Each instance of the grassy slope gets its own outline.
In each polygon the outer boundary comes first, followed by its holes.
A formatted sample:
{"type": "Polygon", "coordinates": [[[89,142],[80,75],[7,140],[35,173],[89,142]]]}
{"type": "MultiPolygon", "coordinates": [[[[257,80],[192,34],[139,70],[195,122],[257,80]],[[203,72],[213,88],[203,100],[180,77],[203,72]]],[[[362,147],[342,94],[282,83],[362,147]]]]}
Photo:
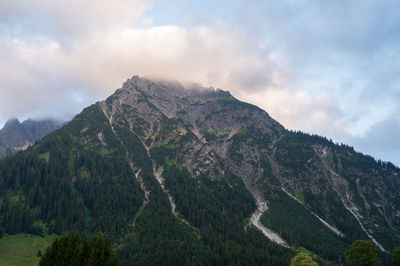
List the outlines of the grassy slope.
{"type": "Polygon", "coordinates": [[[46,249],[52,242],[55,239],[56,235],[48,236],[44,238],[35,235],[23,234],[18,234],[16,235],[4,235],[2,239],[0,239],[0,265],[5,266],[19,266],[19,265],[23,266],[38,265],[40,258],[36,256],[39,249],[43,255],[46,249]]]}

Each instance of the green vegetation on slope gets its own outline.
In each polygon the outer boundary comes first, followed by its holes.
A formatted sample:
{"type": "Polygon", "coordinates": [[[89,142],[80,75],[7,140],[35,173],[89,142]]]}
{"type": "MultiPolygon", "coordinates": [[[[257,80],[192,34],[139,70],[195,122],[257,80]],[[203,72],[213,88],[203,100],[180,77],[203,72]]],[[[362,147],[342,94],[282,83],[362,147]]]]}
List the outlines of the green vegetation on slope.
{"type": "Polygon", "coordinates": [[[269,203],[269,208],[263,215],[261,220],[264,225],[278,233],[292,246],[296,247],[303,246],[327,260],[344,261],[345,254],[351,243],[348,239],[341,238],[336,235],[326,227],[314,216],[300,204],[281,191],[275,191],[277,192],[266,195],[265,196],[269,203]]]}
{"type": "Polygon", "coordinates": [[[346,260],[348,265],[353,266],[377,266],[381,264],[378,257],[378,252],[376,247],[372,241],[362,240],[356,240],[352,245],[348,253],[346,260]]]}
{"type": "Polygon", "coordinates": [[[10,235],[4,235],[0,240],[0,265],[5,266],[37,266],[41,257],[37,257],[39,250],[42,255],[48,246],[52,243],[56,236],[55,235],[43,237],[38,236],[29,234],[22,234],[10,235]]]}
{"type": "Polygon", "coordinates": [[[255,205],[254,200],[241,181],[238,177],[232,175],[222,179],[210,179],[204,177],[200,179],[194,179],[186,168],[178,168],[174,165],[164,170],[164,176],[166,180],[166,186],[173,196],[177,205],[177,209],[189,223],[200,230],[201,238],[210,249],[211,257],[204,262],[219,265],[231,264],[244,265],[255,265],[270,264],[284,265],[288,263],[291,252],[270,242],[257,230],[251,227],[245,231],[246,220],[252,213],[255,209],[255,205]]]}

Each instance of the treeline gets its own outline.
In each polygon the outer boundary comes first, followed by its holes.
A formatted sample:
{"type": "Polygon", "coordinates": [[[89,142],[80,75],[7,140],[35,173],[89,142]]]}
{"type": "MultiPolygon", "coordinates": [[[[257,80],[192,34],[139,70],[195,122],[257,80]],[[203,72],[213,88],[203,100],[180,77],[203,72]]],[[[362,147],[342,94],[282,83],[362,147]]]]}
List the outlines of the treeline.
{"type": "Polygon", "coordinates": [[[331,139],[329,139],[323,136],[312,134],[305,133],[301,131],[296,131],[290,130],[285,132],[285,138],[295,140],[309,146],[319,144],[333,148],[337,151],[342,152],[340,153],[350,152],[352,155],[370,166],[372,164],[376,164],[381,167],[385,169],[395,171],[399,171],[400,169],[399,167],[388,161],[383,161],[380,159],[376,159],[371,156],[357,151],[351,146],[343,143],[339,143],[335,142],[331,139]]]}

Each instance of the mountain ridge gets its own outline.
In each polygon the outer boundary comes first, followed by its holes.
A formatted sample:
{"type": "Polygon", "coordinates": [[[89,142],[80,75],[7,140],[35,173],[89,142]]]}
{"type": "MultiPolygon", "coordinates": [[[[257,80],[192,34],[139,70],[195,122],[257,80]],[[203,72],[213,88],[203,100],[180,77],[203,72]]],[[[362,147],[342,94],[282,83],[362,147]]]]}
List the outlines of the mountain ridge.
{"type": "MultiPolygon", "coordinates": [[[[133,263],[146,264],[154,252],[160,252],[160,245],[175,245],[183,257],[176,264],[191,261],[189,253],[197,250],[192,260],[204,263],[230,264],[261,259],[279,264],[286,264],[293,248],[304,247],[328,261],[338,262],[344,260],[348,248],[355,239],[372,239],[383,253],[399,244],[400,204],[399,168],[356,152],[351,147],[335,144],[325,138],[287,130],[260,108],[237,100],[228,92],[212,88],[185,88],[177,82],[155,81],[134,76],[111,96],[89,107],[60,129],[52,133],[16,157],[1,161],[0,174],[0,197],[6,199],[16,188],[30,196],[29,204],[21,200],[21,208],[40,208],[40,213],[32,218],[46,224],[43,230],[58,232],[74,228],[91,231],[102,230],[111,238],[125,264],[133,263]],[[21,177],[16,182],[9,173],[25,169],[46,174],[41,176],[21,177]],[[45,202],[35,197],[42,185],[46,191],[43,195],[57,203],[45,202]],[[68,207],[67,198],[74,203],[75,211],[67,211],[68,207]],[[61,186],[66,192],[54,193],[61,186]],[[267,238],[282,246],[271,244],[267,238]],[[281,259],[274,256],[280,253],[281,259]]],[[[10,231],[6,214],[9,210],[1,212],[6,230],[10,231]]],[[[173,256],[161,252],[164,259],[173,256]]]]}
{"type": "Polygon", "coordinates": [[[51,119],[36,120],[28,119],[21,123],[18,119],[14,117],[7,120],[5,124],[1,130],[0,128],[0,157],[15,154],[17,151],[25,149],[39,140],[46,135],[62,126],[63,122],[56,121],[51,119]]]}
{"type": "MultiPolygon", "coordinates": [[[[328,173],[324,173],[326,179],[330,180],[333,185],[331,190],[338,195],[343,205],[354,217],[368,237],[383,251],[385,250],[381,244],[365,229],[361,219],[363,218],[358,209],[349,199],[349,195],[346,186],[348,186],[347,181],[342,178],[339,182],[334,182],[334,178],[340,176],[325,164],[322,157],[326,155],[327,147],[322,148],[322,154],[318,153],[319,146],[313,146],[314,152],[319,156],[319,161],[328,173]],[[340,186],[345,187],[340,189],[340,186]]],[[[164,97],[157,97],[157,92],[162,95],[168,95],[158,88],[156,82],[146,87],[148,88],[147,94],[151,99],[151,103],[155,105],[163,114],[170,118],[175,117],[182,118],[186,122],[195,123],[193,116],[183,114],[179,116],[178,111],[180,107],[185,106],[185,102],[180,100],[186,95],[184,89],[180,87],[180,97],[178,100],[176,95],[172,102],[171,97],[168,104],[159,101],[157,98],[161,99],[164,97]]],[[[257,119],[253,117],[252,125],[257,124],[262,133],[270,134],[270,138],[276,138],[270,142],[273,147],[278,141],[278,135],[272,132],[271,128],[279,129],[283,128],[275,121],[271,119],[267,113],[259,109],[261,117],[266,115],[267,119],[257,119]]],[[[222,120],[220,116],[217,122],[210,119],[201,122],[203,128],[215,130],[225,130],[224,126],[231,126],[225,122],[232,120],[226,119],[222,120]]],[[[261,205],[267,205],[266,201],[262,199],[260,192],[255,191],[251,188],[255,180],[252,181],[244,178],[244,182],[257,201],[259,206],[259,212],[262,208],[261,205]]],[[[235,169],[235,165],[232,161],[229,166],[233,169],[234,173],[240,176],[248,176],[251,171],[244,171],[252,167],[243,167],[243,164],[235,169]]],[[[143,87],[144,83],[140,78],[135,77],[124,84],[123,88],[130,87],[143,87]]],[[[279,172],[281,171],[280,166],[273,162],[271,155],[265,154],[266,157],[270,156],[269,160],[271,164],[276,166],[273,170],[275,176],[281,176],[279,172]]],[[[227,150],[222,146],[212,146],[219,156],[224,157],[224,150],[227,150]]],[[[194,125],[193,132],[196,136],[200,136],[202,140],[207,139],[206,134],[202,135],[198,127],[194,125]]],[[[227,99],[234,99],[230,94],[222,91],[214,90],[215,96],[219,97],[221,92],[223,97],[227,97],[227,99]]],[[[362,192],[359,185],[359,179],[356,179],[358,193],[363,199],[364,204],[368,210],[368,205],[362,192]]],[[[318,219],[323,220],[325,225],[329,225],[331,229],[336,227],[334,227],[317,215],[318,219]]],[[[237,130],[244,127],[243,123],[238,123],[241,124],[232,130],[237,130]]],[[[281,184],[283,191],[290,196],[294,197],[284,189],[284,184],[281,184]]],[[[194,109],[187,113],[193,114],[194,109]]],[[[200,102],[199,105],[207,104],[200,102]]],[[[248,158],[252,155],[247,154],[248,158]]],[[[336,228],[336,232],[340,232],[336,228]]],[[[208,92],[213,91],[208,89],[208,92]]],[[[260,174],[262,171],[258,171],[260,174]]],[[[207,108],[210,109],[209,105],[207,108]]]]}

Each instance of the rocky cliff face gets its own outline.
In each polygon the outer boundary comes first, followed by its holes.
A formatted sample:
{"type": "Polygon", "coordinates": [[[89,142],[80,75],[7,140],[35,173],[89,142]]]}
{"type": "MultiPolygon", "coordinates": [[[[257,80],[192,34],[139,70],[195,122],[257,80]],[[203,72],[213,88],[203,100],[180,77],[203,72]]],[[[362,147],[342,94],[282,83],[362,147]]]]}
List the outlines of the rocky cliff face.
{"type": "Polygon", "coordinates": [[[52,120],[43,120],[37,121],[29,119],[21,123],[17,118],[13,118],[8,120],[4,126],[0,131],[0,157],[13,154],[20,150],[23,150],[51,132],[61,127],[63,123],[52,120]]]}

